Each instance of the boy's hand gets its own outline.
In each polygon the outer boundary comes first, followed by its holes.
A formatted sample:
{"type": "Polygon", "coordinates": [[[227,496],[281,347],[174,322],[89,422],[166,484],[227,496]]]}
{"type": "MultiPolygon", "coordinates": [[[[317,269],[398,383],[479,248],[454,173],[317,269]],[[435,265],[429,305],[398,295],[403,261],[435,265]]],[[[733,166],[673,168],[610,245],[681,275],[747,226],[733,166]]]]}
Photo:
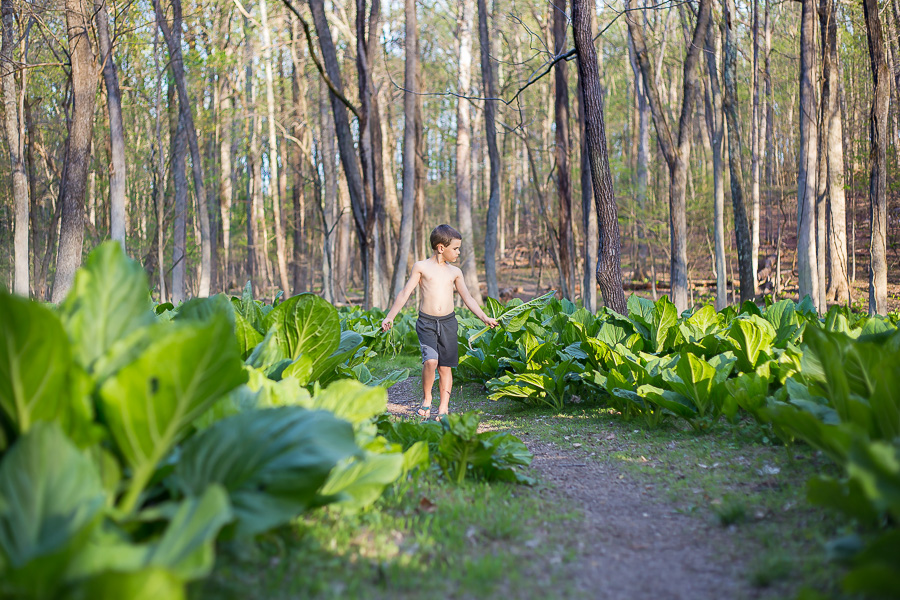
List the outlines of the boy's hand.
{"type": "Polygon", "coordinates": [[[491,328],[495,328],[499,324],[497,320],[491,317],[487,317],[484,321],[485,324],[491,328]]]}
{"type": "Polygon", "coordinates": [[[385,332],[391,329],[393,325],[393,318],[387,319],[389,318],[385,318],[382,323],[382,330],[385,332]]]}

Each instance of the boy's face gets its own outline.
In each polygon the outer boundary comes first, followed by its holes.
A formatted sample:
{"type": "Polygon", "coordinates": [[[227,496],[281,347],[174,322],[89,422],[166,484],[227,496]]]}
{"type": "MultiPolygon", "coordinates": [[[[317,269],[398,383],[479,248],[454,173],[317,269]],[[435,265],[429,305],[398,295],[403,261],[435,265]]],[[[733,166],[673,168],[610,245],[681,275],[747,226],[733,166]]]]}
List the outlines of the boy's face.
{"type": "Polygon", "coordinates": [[[438,251],[442,254],[444,261],[452,263],[455,262],[459,258],[461,245],[461,240],[457,239],[452,239],[449,246],[445,246],[442,244],[438,244],[438,251]]]}

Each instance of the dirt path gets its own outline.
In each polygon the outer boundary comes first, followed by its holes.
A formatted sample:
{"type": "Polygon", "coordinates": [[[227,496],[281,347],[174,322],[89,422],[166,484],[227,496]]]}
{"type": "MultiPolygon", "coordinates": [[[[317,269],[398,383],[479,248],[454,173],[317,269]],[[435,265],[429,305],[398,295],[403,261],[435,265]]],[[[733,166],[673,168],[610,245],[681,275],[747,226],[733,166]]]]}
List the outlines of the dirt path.
{"type": "MultiPolygon", "coordinates": [[[[562,496],[581,510],[581,521],[569,533],[570,544],[577,549],[576,559],[563,566],[574,589],[586,598],[617,600],[667,599],[680,600],[751,598],[757,595],[748,583],[735,549],[736,542],[725,529],[678,512],[661,500],[655,486],[618,471],[611,462],[591,459],[579,451],[562,449],[553,444],[530,439],[527,433],[518,432],[534,455],[532,467],[545,486],[536,487],[536,492],[546,497],[548,506],[554,506],[562,496]]],[[[388,410],[393,414],[412,416],[421,396],[418,377],[396,385],[389,390],[388,410]]]]}

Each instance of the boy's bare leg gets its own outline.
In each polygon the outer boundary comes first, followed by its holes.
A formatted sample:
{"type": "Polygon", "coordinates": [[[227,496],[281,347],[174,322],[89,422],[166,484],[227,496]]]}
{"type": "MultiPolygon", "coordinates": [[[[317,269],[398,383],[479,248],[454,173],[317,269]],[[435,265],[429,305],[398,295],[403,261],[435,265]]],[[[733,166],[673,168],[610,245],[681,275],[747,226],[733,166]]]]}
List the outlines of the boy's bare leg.
{"type": "Polygon", "coordinates": [[[432,403],[432,391],[435,379],[435,369],[436,371],[438,361],[435,358],[430,360],[426,360],[423,364],[422,376],[423,388],[423,407],[430,407],[432,403]]]}
{"type": "Polygon", "coordinates": [[[440,376],[439,386],[440,394],[439,414],[447,414],[449,411],[449,403],[452,385],[452,372],[451,367],[445,366],[440,366],[438,369],[440,376]]]}

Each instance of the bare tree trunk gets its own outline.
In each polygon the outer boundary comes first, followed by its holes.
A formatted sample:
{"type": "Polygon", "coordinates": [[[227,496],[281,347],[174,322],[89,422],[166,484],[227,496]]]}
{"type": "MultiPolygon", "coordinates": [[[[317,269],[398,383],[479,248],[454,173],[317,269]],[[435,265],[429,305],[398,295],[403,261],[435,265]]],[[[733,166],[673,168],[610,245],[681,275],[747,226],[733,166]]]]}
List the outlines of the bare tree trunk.
{"type": "Polygon", "coordinates": [[[167,301],[167,290],[165,280],[165,232],[166,228],[165,203],[165,162],[163,154],[161,120],[162,108],[161,90],[162,86],[162,76],[165,71],[160,68],[158,48],[158,28],[154,28],[153,45],[154,72],[156,76],[155,97],[155,136],[157,149],[155,202],[157,221],[157,249],[159,300],[161,304],[167,301]]]}
{"type": "Polygon", "coordinates": [[[755,297],[755,283],[752,267],[753,260],[750,226],[745,209],[740,120],[738,113],[736,83],[736,47],[733,28],[735,15],[734,0],[726,0],[725,5],[724,50],[723,55],[724,60],[723,71],[724,88],[723,107],[727,122],[728,156],[733,210],[735,223],[735,236],[738,253],[738,265],[740,284],[740,299],[742,303],[755,297]]]}
{"type": "MultiPolygon", "coordinates": [[[[330,96],[340,157],[347,184],[354,224],[362,255],[362,269],[365,288],[365,307],[372,307],[372,292],[370,288],[369,265],[369,253],[376,250],[369,245],[367,234],[367,214],[366,195],[358,164],[346,106],[338,95],[331,91],[330,96]]],[[[325,71],[338,92],[343,96],[343,89],[337,53],[325,13],[324,0],[309,0],[309,4],[321,48],[325,71]]]]}
{"type": "Polygon", "coordinates": [[[109,175],[110,195],[110,238],[119,241],[125,251],[126,196],[126,178],[125,141],[121,105],[121,96],[116,66],[114,60],[105,0],[94,0],[94,7],[96,15],[97,32],[106,90],[109,117],[111,162],[109,175]]]}
{"type": "MultiPolygon", "coordinates": [[[[597,214],[593,207],[593,188],[591,180],[591,173],[590,154],[585,135],[584,100],[580,77],[577,84],[578,110],[578,121],[580,125],[580,151],[582,214],[584,233],[584,269],[582,286],[583,300],[583,306],[592,313],[596,313],[598,305],[596,276],[599,244],[597,214]]],[[[595,29],[592,23],[592,31],[595,29]]]]}
{"type": "Polygon", "coordinates": [[[271,180],[272,200],[272,211],[274,220],[277,264],[280,285],[286,295],[290,295],[290,282],[288,277],[286,255],[286,237],[282,223],[282,210],[283,198],[280,191],[279,178],[278,143],[276,134],[274,93],[270,28],[268,23],[267,6],[266,0],[260,0],[259,6],[261,30],[263,41],[263,58],[265,69],[269,156],[269,171],[271,180]]]}
{"type": "Polygon", "coordinates": [[[233,202],[232,161],[232,148],[233,126],[231,116],[226,111],[228,99],[220,97],[220,106],[218,111],[221,131],[219,142],[219,158],[220,162],[219,183],[220,208],[221,212],[223,250],[224,254],[222,288],[227,289],[232,285],[231,268],[231,215],[233,202]]]}
{"type": "MultiPolygon", "coordinates": [[[[2,0],[2,47],[0,47],[0,80],[3,95],[5,135],[9,151],[12,183],[12,190],[15,208],[15,230],[14,237],[15,269],[14,292],[25,297],[29,297],[29,214],[30,206],[29,189],[24,157],[25,147],[24,107],[20,107],[16,89],[15,72],[15,65],[13,61],[14,31],[14,9],[12,0],[2,0]]],[[[24,88],[24,71],[22,71],[23,83],[24,88]]]]}
{"type": "Polygon", "coordinates": [[[51,301],[58,304],[64,299],[74,280],[75,271],[81,263],[84,228],[83,219],[85,194],[91,157],[90,153],[93,130],[93,120],[97,89],[96,80],[98,68],[90,37],[89,18],[78,0],[65,0],[66,22],[71,68],[71,77],[73,93],[73,108],[72,119],[69,129],[64,179],[65,183],[61,190],[62,213],[56,275],[51,301]]]}
{"type": "Polygon", "coordinates": [[[572,13],[575,46],[578,57],[578,71],[584,97],[585,135],[591,166],[591,176],[599,227],[599,253],[596,278],[607,307],[621,314],[628,314],[623,289],[620,257],[621,250],[617,212],[608,158],[603,110],[602,88],[599,76],[599,68],[595,48],[593,44],[591,23],[594,5],[586,0],[573,0],[572,13]]]}
{"type": "Polygon", "coordinates": [[[817,153],[816,94],[814,81],[815,73],[816,48],[815,29],[816,8],[813,0],[802,0],[800,41],[801,49],[800,58],[800,152],[798,172],[798,217],[797,260],[799,275],[799,297],[809,296],[820,311],[824,310],[819,301],[815,214],[817,153]]]}
{"type": "Polygon", "coordinates": [[[753,48],[752,61],[752,106],[751,129],[751,260],[752,279],[754,288],[753,292],[756,296],[758,281],[758,269],[760,238],[760,144],[761,124],[759,90],[759,0],[752,0],[752,44],[753,48]]]}
{"type": "Polygon", "coordinates": [[[718,59],[721,49],[715,26],[711,25],[708,30],[706,45],[707,68],[709,85],[705,97],[705,113],[712,151],[713,160],[714,204],[715,269],[716,273],[716,311],[721,310],[728,304],[727,269],[725,254],[725,240],[724,209],[725,198],[724,181],[724,171],[722,154],[725,129],[722,95],[718,77],[718,59]]]}
{"type": "Polygon", "coordinates": [[[766,107],[765,114],[767,135],[765,136],[766,144],[766,203],[769,208],[766,213],[766,230],[770,239],[775,232],[770,232],[771,212],[774,203],[775,168],[775,154],[774,105],[774,95],[770,65],[771,45],[770,0],[766,0],[764,23],[765,37],[765,85],[766,107]]]}
{"type": "MultiPolygon", "coordinates": [[[[470,109],[469,100],[459,97],[457,104],[456,177],[457,220],[463,240],[461,266],[468,289],[479,304],[482,302],[475,260],[475,248],[477,243],[473,235],[472,219],[470,109]]],[[[472,35],[474,16],[474,0],[461,0],[458,21],[458,40],[457,53],[459,57],[457,89],[459,94],[468,95],[471,87],[472,41],[472,35]]]]}
{"type": "Polygon", "coordinates": [[[417,69],[418,29],[415,0],[405,0],[405,39],[404,110],[403,168],[402,209],[398,249],[395,259],[393,283],[391,295],[395,297],[400,293],[405,282],[412,238],[416,193],[416,158],[418,150],[416,133],[417,69]]]}
{"type": "Polygon", "coordinates": [[[644,220],[646,216],[646,206],[648,186],[648,174],[650,135],[649,130],[649,107],[639,66],[634,51],[634,45],[629,31],[628,36],[629,56],[634,79],[635,102],[637,110],[637,121],[636,134],[637,148],[635,169],[636,177],[636,239],[632,242],[637,244],[636,255],[633,279],[638,280],[646,279],[649,275],[647,271],[646,263],[649,253],[645,235],[644,220]]]}
{"type": "MultiPolygon", "coordinates": [[[[415,199],[414,222],[415,235],[417,240],[415,249],[419,259],[425,259],[428,255],[428,245],[425,221],[425,194],[426,172],[425,157],[427,149],[425,143],[423,117],[423,95],[416,96],[415,123],[416,153],[415,158],[415,199]]],[[[416,81],[417,89],[422,89],[422,68],[421,61],[417,61],[416,70],[416,81]]],[[[416,44],[416,55],[421,57],[420,46],[420,39],[417,35],[416,44]]]]}
{"type": "Polygon", "coordinates": [[[828,283],[825,300],[833,299],[842,304],[847,304],[849,297],[846,228],[846,202],[844,188],[844,161],[843,132],[840,101],[840,75],[838,45],[838,32],[834,0],[821,0],[820,5],[820,15],[823,49],[823,130],[821,134],[825,139],[829,228],[826,236],[829,240],[828,283]]]}
{"type": "MultiPolygon", "coordinates": [[[[497,104],[492,98],[497,97],[494,68],[491,62],[491,38],[488,26],[488,15],[486,0],[478,0],[478,5],[481,66],[484,93],[487,98],[484,107],[484,115],[488,154],[490,163],[489,186],[490,191],[486,223],[485,250],[485,275],[487,286],[487,293],[489,297],[499,298],[499,289],[497,279],[498,219],[502,200],[500,184],[501,167],[496,135],[496,120],[497,104]]],[[[557,12],[564,11],[565,7],[561,6],[557,12]]],[[[475,240],[468,241],[471,246],[475,240]]]]}
{"type": "Polygon", "coordinates": [[[699,94],[699,83],[698,68],[701,46],[705,38],[710,18],[710,0],[701,0],[695,30],[684,61],[683,95],[677,142],[672,135],[655,82],[655,75],[648,54],[642,26],[630,12],[625,15],[634,46],[637,60],[642,72],[659,144],[669,168],[671,180],[669,191],[669,206],[671,249],[670,264],[672,301],[680,312],[688,308],[686,217],[686,192],[690,153],[693,134],[693,108],[699,94]]]}
{"type": "Polygon", "coordinates": [[[179,108],[182,113],[191,157],[193,182],[199,210],[201,245],[201,263],[198,296],[205,297],[209,295],[212,262],[210,224],[202,161],[191,109],[191,101],[188,94],[180,41],[182,21],[182,11],[181,0],[172,0],[173,22],[170,28],[160,4],[160,0],[152,0],[157,19],[157,23],[163,35],[169,50],[171,67],[174,77],[179,99],[179,108]]]}
{"type": "Polygon", "coordinates": [[[870,122],[870,216],[871,227],[870,246],[869,293],[869,315],[887,315],[887,307],[886,214],[886,146],[889,142],[887,136],[887,126],[890,97],[890,79],[885,57],[883,32],[877,0],[863,0],[863,7],[865,16],[871,69],[873,80],[873,97],[870,122]]]}
{"type": "MultiPolygon", "coordinates": [[[[571,299],[575,297],[574,248],[572,221],[572,200],[571,181],[568,157],[569,153],[569,105],[566,61],[558,61],[554,68],[554,90],[556,178],[558,197],[558,213],[559,255],[563,296],[571,299]]],[[[554,54],[559,55],[567,51],[567,24],[565,0],[552,3],[554,54]]]]}
{"type": "Polygon", "coordinates": [[[171,302],[176,305],[185,299],[186,245],[186,224],[188,200],[188,186],[185,163],[187,154],[185,125],[179,106],[179,111],[177,131],[172,142],[172,151],[171,168],[175,197],[174,205],[172,270],[171,289],[171,302]]]}

